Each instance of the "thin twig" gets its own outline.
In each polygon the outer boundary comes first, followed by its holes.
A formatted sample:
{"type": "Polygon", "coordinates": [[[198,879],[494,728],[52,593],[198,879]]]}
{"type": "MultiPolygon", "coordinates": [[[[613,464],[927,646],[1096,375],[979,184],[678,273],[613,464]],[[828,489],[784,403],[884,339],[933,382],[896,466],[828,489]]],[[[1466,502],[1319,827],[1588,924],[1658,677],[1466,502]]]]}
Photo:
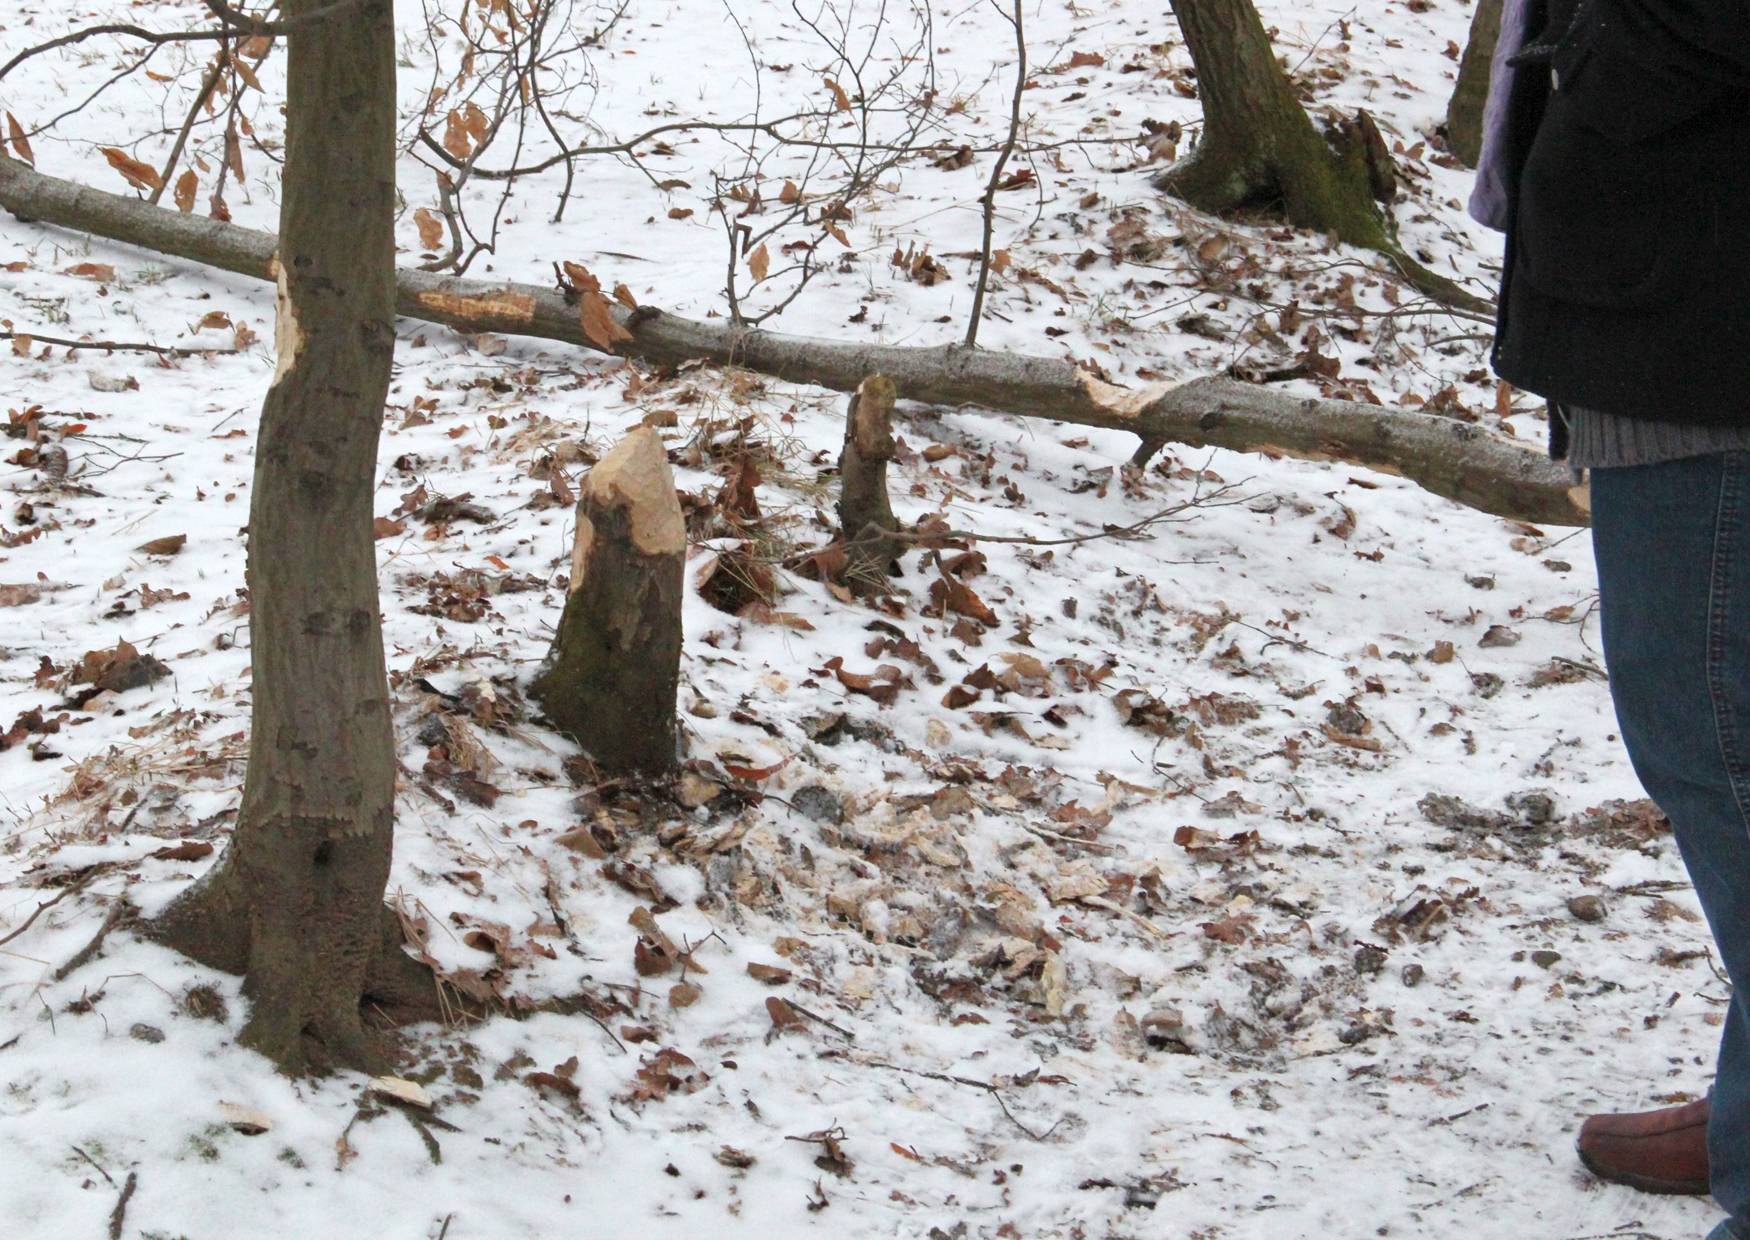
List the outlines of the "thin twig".
{"type": "Polygon", "coordinates": [[[230,54],[229,45],[221,42],[220,52],[204,76],[200,87],[174,142],[171,150],[159,174],[159,182],[147,199],[149,203],[157,205],[170,181],[201,110],[208,102],[222,75],[230,54]]]}
{"type": "Polygon", "coordinates": [[[109,1222],[109,1240],[121,1240],[123,1233],[126,1209],[137,1185],[137,1173],[130,1171],[125,1182],[118,1200],[111,1214],[109,1222]]]}
{"type": "Polygon", "coordinates": [[[234,348],[199,348],[180,346],[165,346],[144,342],[127,342],[76,340],[42,335],[27,331],[0,330],[0,339],[24,339],[30,342],[81,350],[101,350],[107,353],[120,352],[144,352],[173,357],[187,357],[211,354],[226,354],[240,352],[234,348]]]}
{"type": "Polygon", "coordinates": [[[75,1145],[71,1147],[76,1154],[99,1172],[111,1186],[115,1188],[115,1182],[106,1170],[89,1154],[79,1146],[75,1145]]]}
{"type": "Polygon", "coordinates": [[[1027,77],[1027,55],[1022,0],[1014,0],[1012,18],[1017,56],[1016,79],[1007,138],[995,163],[982,200],[983,226],[980,267],[965,340],[966,347],[975,348],[991,266],[996,194],[1006,165],[1014,149],[1020,126],[1022,103],[1027,77]]]}
{"type": "Polygon", "coordinates": [[[880,1068],[904,1074],[921,1076],[929,1079],[976,1088],[989,1093],[997,1102],[1006,1117],[1027,1136],[1037,1142],[1045,1142],[1063,1121],[1061,1117],[1042,1133],[1036,1132],[1017,1118],[1009,1108],[1000,1089],[993,1083],[972,1078],[906,1067],[882,1061],[868,1060],[851,1060],[866,1066],[880,1068]]]}
{"type": "Polygon", "coordinates": [[[64,888],[55,896],[39,905],[20,925],[0,939],[0,946],[10,942],[22,935],[44,911],[86,887],[103,869],[94,868],[64,888]]]}
{"type": "MultiPolygon", "coordinates": [[[[1222,503],[1212,502],[1218,497],[1244,485],[1243,481],[1226,485],[1208,495],[1168,507],[1125,526],[1110,526],[1096,533],[1055,538],[1041,538],[1034,536],[982,534],[974,531],[929,529],[905,530],[870,529],[869,539],[892,539],[910,543],[929,543],[959,541],[1046,547],[1074,545],[1109,539],[1124,539],[1138,535],[1152,526],[1189,510],[1211,507],[1232,506],[1246,501],[1242,498],[1222,503]]],[[[820,547],[785,556],[777,562],[787,566],[802,563],[820,554],[820,547]]],[[[851,546],[866,540],[860,537],[845,546],[851,546]]]]}
{"type": "Polygon", "coordinates": [[[324,19],[343,10],[356,6],[362,0],[339,0],[293,18],[272,22],[263,21],[232,11],[220,0],[204,0],[207,8],[224,23],[220,28],[185,31],[154,31],[128,23],[107,23],[81,28],[21,51],[0,67],[0,80],[4,78],[25,61],[43,53],[103,35],[120,35],[154,46],[172,43],[228,40],[240,32],[254,36],[274,36],[287,33],[295,27],[324,19]]]}
{"type": "Polygon", "coordinates": [[[800,1015],[816,1022],[830,1029],[844,1037],[848,1041],[855,1041],[854,1035],[840,1026],[786,998],[782,1000],[786,1006],[800,1015]]]}
{"type": "Polygon", "coordinates": [[[51,976],[52,981],[59,982],[91,960],[100,948],[108,935],[127,913],[132,912],[132,906],[125,898],[118,896],[113,902],[100,928],[89,942],[64,964],[57,968],[51,976]]]}

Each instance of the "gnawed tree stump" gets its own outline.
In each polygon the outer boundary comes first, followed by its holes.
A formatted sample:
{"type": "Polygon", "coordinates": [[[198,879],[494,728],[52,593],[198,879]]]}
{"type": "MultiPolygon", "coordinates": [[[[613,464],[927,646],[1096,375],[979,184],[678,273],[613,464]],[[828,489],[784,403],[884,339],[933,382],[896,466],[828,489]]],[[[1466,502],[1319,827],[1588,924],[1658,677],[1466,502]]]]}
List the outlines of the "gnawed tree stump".
{"type": "Polygon", "coordinates": [[[849,402],[840,466],[840,493],[838,512],[847,563],[845,573],[847,583],[861,593],[875,593],[886,589],[891,567],[904,551],[905,542],[894,535],[899,528],[887,492],[887,467],[896,452],[890,419],[896,395],[895,383],[884,375],[874,375],[863,380],[849,402]]]}
{"type": "Polygon", "coordinates": [[[555,642],[531,689],[552,722],[578,742],[607,774],[660,775],[676,763],[676,704],[682,636],[682,612],[686,527],[661,438],[648,427],[634,430],[594,466],[580,487],[569,591],[555,642]]]}

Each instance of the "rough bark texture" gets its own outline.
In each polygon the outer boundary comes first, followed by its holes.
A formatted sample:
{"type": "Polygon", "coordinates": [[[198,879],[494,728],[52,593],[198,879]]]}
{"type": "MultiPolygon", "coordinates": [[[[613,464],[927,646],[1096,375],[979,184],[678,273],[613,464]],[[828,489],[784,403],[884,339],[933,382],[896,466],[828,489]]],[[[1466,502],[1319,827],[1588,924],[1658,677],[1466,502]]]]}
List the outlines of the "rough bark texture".
{"type": "MultiPolygon", "coordinates": [[[[1099,382],[1067,360],[960,348],[856,344],[737,328],[724,321],[689,320],[650,308],[630,312],[615,306],[612,313],[631,336],[615,352],[664,366],[698,359],[742,367],[779,378],[851,393],[871,373],[892,377],[900,398],[1124,430],[1165,443],[1273,452],[1308,459],[1338,459],[1407,477],[1436,494],[1498,515],[1535,522],[1586,525],[1585,491],[1574,487],[1566,469],[1475,426],[1412,411],[1341,401],[1309,400],[1218,377],[1136,390],[1099,382]]],[[[269,235],[156,207],[36,172],[20,162],[0,155],[0,205],[13,213],[267,280],[276,239],[269,235]]],[[[581,329],[577,310],[551,289],[519,284],[495,284],[409,271],[399,275],[398,308],[402,314],[473,333],[492,331],[544,338],[596,350],[581,329]]]]}
{"type": "Polygon", "coordinates": [[[1171,0],[1195,69],[1204,115],[1203,129],[1194,153],[1164,174],[1160,184],[1201,208],[1218,213],[1268,197],[1280,196],[1289,219],[1299,226],[1337,232],[1342,239],[1372,246],[1384,240],[1384,231],[1364,179],[1345,177],[1325,140],[1295,96],[1251,0],[1171,0]]]}
{"type": "MultiPolygon", "coordinates": [[[[372,995],[401,1000],[412,968],[390,927],[382,901],[390,865],[395,769],[371,527],[376,453],[394,346],[394,36],[391,0],[362,0],[342,16],[297,27],[288,43],[287,164],[283,181],[276,328],[278,367],[261,414],[249,526],[252,689],[251,745],[237,830],[220,864],[162,917],[157,933],[198,960],[243,972],[252,1011],[242,1039],[287,1070],[332,1066],[379,1067],[384,1051],[360,1017],[372,995]]],[[[295,18],[322,0],[285,0],[285,16],[295,18]]]]}
{"type": "Polygon", "coordinates": [[[840,466],[840,497],[838,506],[841,534],[847,555],[846,580],[863,593],[886,590],[891,567],[905,547],[891,532],[899,529],[887,491],[887,468],[896,451],[890,423],[897,389],[890,378],[877,375],[863,380],[849,402],[840,466]]]}
{"type": "Polygon", "coordinates": [[[1503,0],[1477,0],[1467,44],[1462,57],[1456,85],[1448,107],[1446,125],[1449,148],[1468,167],[1475,168],[1480,160],[1482,137],[1482,120],[1489,84],[1491,62],[1501,29],[1503,0]]]}
{"type": "Polygon", "coordinates": [[[596,464],[581,486],[568,597],[552,650],[532,689],[550,719],[585,749],[606,774],[656,776],[671,770],[676,762],[676,701],[682,640],[683,577],[686,548],[685,522],[663,446],[654,429],[639,427],[596,464]]]}
{"type": "Polygon", "coordinates": [[[1296,97],[1251,0],[1171,0],[1195,69],[1204,113],[1202,130],[1195,151],[1156,178],[1156,186],[1216,215],[1253,203],[1279,201],[1290,223],[1334,235],[1340,241],[1386,253],[1415,287],[1450,304],[1479,308],[1482,300],[1421,266],[1404,253],[1374,202],[1389,174],[1376,163],[1383,148],[1369,149],[1365,131],[1372,121],[1351,120],[1339,126],[1331,142],[1316,127],[1296,97]]]}

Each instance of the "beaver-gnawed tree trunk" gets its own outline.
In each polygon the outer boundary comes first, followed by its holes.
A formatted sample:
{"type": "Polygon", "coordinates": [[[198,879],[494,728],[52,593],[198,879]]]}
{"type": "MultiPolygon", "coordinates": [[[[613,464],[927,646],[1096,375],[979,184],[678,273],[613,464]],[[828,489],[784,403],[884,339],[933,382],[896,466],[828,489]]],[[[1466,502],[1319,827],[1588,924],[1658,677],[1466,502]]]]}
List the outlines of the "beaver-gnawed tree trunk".
{"type": "Polygon", "coordinates": [[[1446,121],[1448,143],[1452,153],[1468,167],[1475,168],[1480,160],[1482,140],[1482,118],[1487,95],[1494,50],[1499,38],[1502,19],[1503,0],[1476,0],[1477,4],[1453,95],[1449,102],[1446,121]]]}
{"type": "Polygon", "coordinates": [[[1194,152],[1155,178],[1155,186],[1215,215],[1248,205],[1278,202],[1292,225],[1334,235],[1339,241],[1384,252],[1415,287],[1450,303],[1478,309],[1482,301],[1405,255],[1374,199],[1389,181],[1390,160],[1369,117],[1344,123],[1330,140],[1320,132],[1296,96],[1251,0],[1170,0],[1196,71],[1204,123],[1194,152]]]}
{"type": "MultiPolygon", "coordinates": [[[[360,1017],[363,1004],[404,1011],[432,1002],[432,982],[402,950],[383,901],[391,854],[395,769],[372,532],[376,453],[394,346],[395,55],[392,0],[361,0],[338,14],[297,25],[289,36],[286,152],[278,262],[277,371],[264,403],[257,442],[248,552],[253,673],[251,739],[242,804],[234,837],[214,871],[172,905],[152,928],[160,938],[206,964],[243,973],[252,1010],[242,1039],[288,1071],[335,1066],[379,1068],[387,1050],[360,1017]]],[[[283,0],[283,15],[294,20],[322,6],[325,0],[283,0]]]]}
{"type": "Polygon", "coordinates": [[[687,546],[685,521],[662,443],[653,428],[637,427],[595,464],[581,484],[568,595],[550,654],[530,688],[551,721],[581,744],[605,775],[658,777],[671,772],[677,761],[676,705],[683,640],[684,568],[687,546]]]}

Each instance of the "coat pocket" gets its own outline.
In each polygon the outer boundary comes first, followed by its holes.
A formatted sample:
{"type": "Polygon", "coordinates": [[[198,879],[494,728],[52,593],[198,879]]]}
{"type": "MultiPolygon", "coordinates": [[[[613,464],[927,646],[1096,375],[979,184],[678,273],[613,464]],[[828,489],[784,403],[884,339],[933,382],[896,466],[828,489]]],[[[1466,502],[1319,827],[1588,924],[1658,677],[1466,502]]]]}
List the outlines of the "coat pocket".
{"type": "Polygon", "coordinates": [[[1693,75],[1684,65],[1666,63],[1654,48],[1637,41],[1619,19],[1612,14],[1607,0],[1593,0],[1585,5],[1574,27],[1555,49],[1550,64],[1555,93],[1569,102],[1575,122],[1622,143],[1641,143],[1689,121],[1719,104],[1728,92],[1724,86],[1693,75]]]}
{"type": "Polygon", "coordinates": [[[1572,91],[1553,93],[1521,174],[1517,214],[1519,266],[1528,282],[1551,296],[1578,305],[1629,310],[1652,309],[1677,302],[1707,281],[1707,258],[1717,244],[1718,231],[1710,182],[1705,138],[1666,132],[1662,139],[1633,141],[1595,125],[1572,91]]]}

